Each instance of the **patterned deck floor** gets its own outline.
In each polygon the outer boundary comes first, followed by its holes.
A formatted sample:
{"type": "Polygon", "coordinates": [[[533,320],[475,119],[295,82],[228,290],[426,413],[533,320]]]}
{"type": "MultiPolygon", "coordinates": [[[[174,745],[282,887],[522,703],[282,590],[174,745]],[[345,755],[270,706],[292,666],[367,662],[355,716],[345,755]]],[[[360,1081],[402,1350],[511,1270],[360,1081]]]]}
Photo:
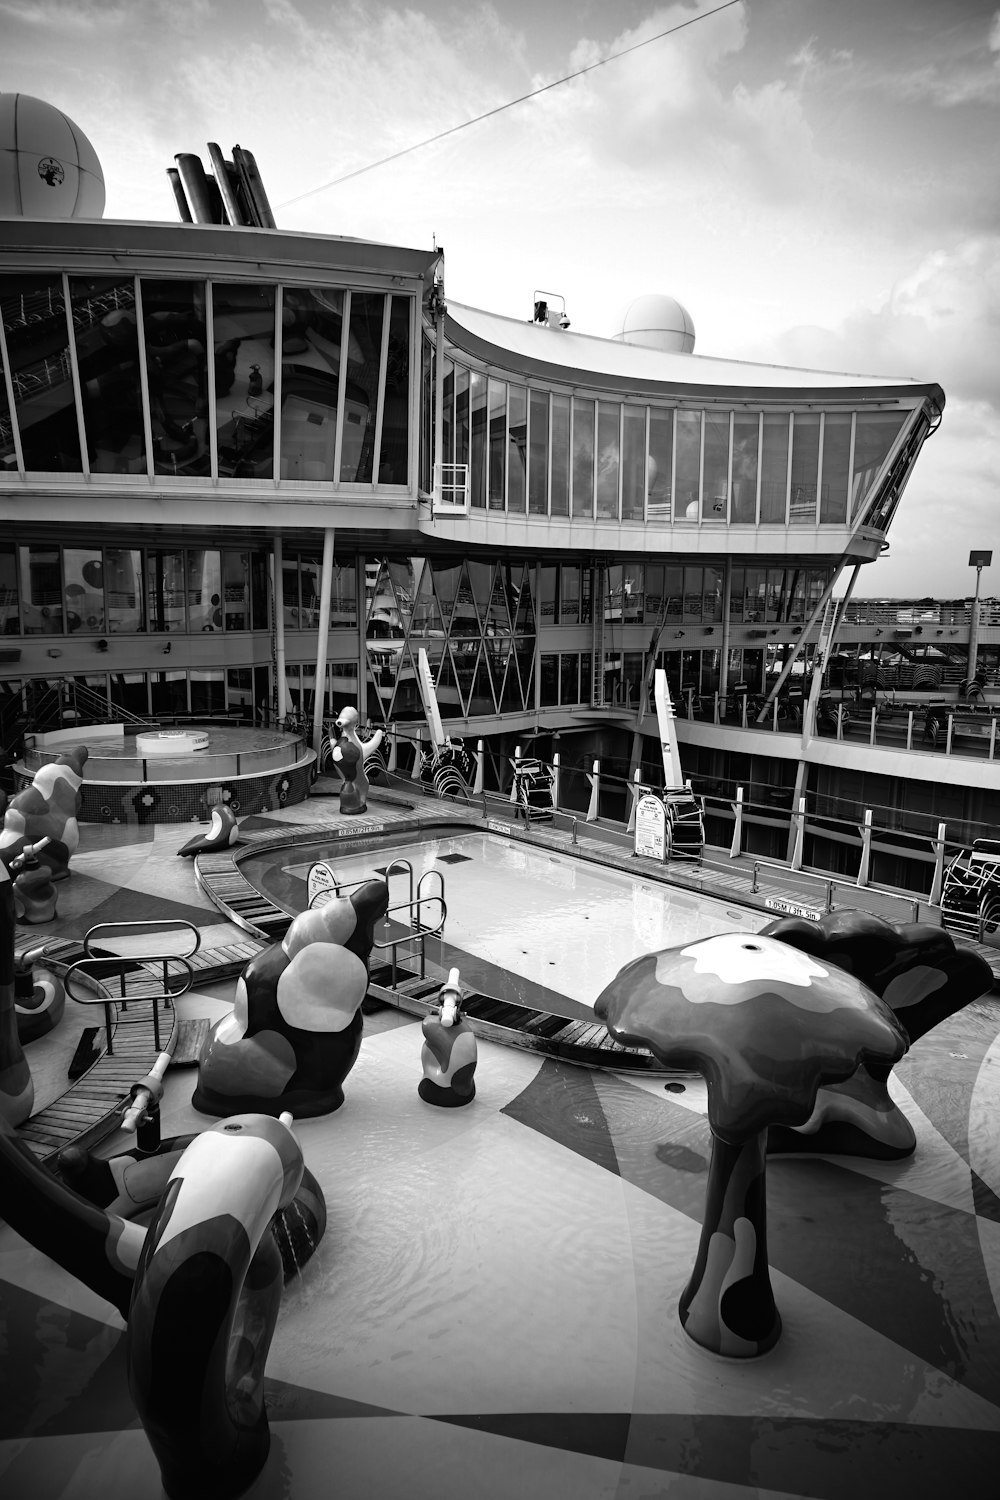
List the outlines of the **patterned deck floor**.
{"type": "MultiPolygon", "coordinates": [[[[250,1500],[337,1494],[339,1500],[424,1500],[465,1493],[491,1500],[625,1500],[656,1495],[726,1500],[806,1495],[821,1500],[985,1496],[994,1492],[1000,1437],[1000,1009],[986,998],[920,1040],[893,1075],[893,1091],[919,1137],[916,1155],[897,1165],[842,1158],[773,1160],[768,1167],[768,1246],[784,1336],[765,1359],[738,1364],[708,1357],[682,1335],[675,1310],[697,1249],[709,1147],[703,1086],[600,1075],[482,1042],[473,1106],[437,1111],[418,1100],[420,1027],[397,1016],[369,1028],[341,1110],[328,1119],[299,1122],[295,1132],[327,1198],[331,1224],[317,1254],[286,1294],[267,1369],[273,1449],[250,1500]]],[[[6,1340],[0,1408],[0,1491],[7,1500],[127,1500],[161,1493],[156,1464],[129,1402],[119,1316],[3,1228],[0,1232],[0,1315],[6,1340]]],[[[205,1125],[190,1107],[192,1075],[169,1073],[163,1125],[168,1135],[205,1125]]],[[[173,899],[193,910],[197,896],[179,882],[173,899]]]]}

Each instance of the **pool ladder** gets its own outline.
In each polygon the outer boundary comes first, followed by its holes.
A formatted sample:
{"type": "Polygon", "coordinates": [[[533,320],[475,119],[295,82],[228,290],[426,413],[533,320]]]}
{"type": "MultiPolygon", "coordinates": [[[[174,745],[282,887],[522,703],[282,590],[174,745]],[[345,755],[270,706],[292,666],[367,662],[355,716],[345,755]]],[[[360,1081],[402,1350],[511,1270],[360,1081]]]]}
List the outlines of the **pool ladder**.
{"type": "MultiPolygon", "coordinates": [[[[395,989],[399,981],[399,948],[410,943],[417,944],[420,966],[419,979],[426,979],[426,939],[442,936],[447,915],[444,876],[440,869],[425,870],[414,887],[414,869],[408,860],[396,858],[387,865],[383,876],[388,887],[391,875],[404,873],[407,878],[407,898],[388,907],[383,920],[384,941],[375,940],[372,947],[390,953],[391,988],[395,989]],[[405,923],[409,930],[393,936],[389,933],[392,915],[406,912],[405,923]],[[433,919],[424,916],[424,907],[431,908],[433,919]]],[[[353,882],[335,882],[330,888],[318,891],[309,903],[311,908],[323,905],[333,897],[342,895],[370,882],[371,876],[353,882]]],[[[403,957],[415,957],[411,949],[403,957]]]]}
{"type": "Polygon", "coordinates": [[[113,1011],[118,1011],[117,1025],[152,1024],[156,1051],[160,1052],[160,1002],[172,1001],[191,990],[194,974],[190,960],[199,950],[201,938],[199,930],[185,918],[101,923],[90,928],[83,939],[83,957],[70,964],[64,974],[66,995],[79,1004],[103,1005],[107,1053],[113,1056],[113,1011]],[[123,954],[95,953],[92,946],[98,934],[161,933],[168,929],[178,929],[189,934],[193,942],[186,953],[123,954]],[[124,1018],[130,1001],[152,1002],[152,1016],[145,1014],[124,1018]],[[109,993],[108,980],[118,980],[118,996],[109,993]],[[162,966],[161,988],[155,988],[157,981],[153,966],[162,966]],[[180,972],[170,972],[171,964],[180,966],[180,972]],[[86,992],[72,986],[75,978],[86,992]]]}

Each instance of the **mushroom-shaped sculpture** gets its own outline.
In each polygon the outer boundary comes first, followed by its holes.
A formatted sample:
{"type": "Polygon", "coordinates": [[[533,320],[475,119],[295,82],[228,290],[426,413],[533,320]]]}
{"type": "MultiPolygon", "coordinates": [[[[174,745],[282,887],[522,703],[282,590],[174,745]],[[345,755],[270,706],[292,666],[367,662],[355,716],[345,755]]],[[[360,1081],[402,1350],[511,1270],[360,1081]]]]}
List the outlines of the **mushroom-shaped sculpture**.
{"type": "Polygon", "coordinates": [[[646,955],[625,966],[596,1000],[595,1014],[619,1043],[646,1046],[668,1067],[699,1071],[706,1077],[713,1146],[701,1240],[693,1274],[679,1302],[680,1321],[691,1339],[721,1355],[747,1358],[767,1352],[780,1336],[781,1324],[770,1284],[766,1244],[765,1162],[768,1126],[802,1124],[810,1117],[819,1088],[825,1081],[845,1079],[867,1058],[892,1064],[906,1052],[907,1038],[888,1007],[856,978],[772,938],[742,933],[721,935],[646,955]]]}
{"type": "MultiPolygon", "coordinates": [[[[867,912],[847,910],[827,914],[817,922],[795,918],[784,918],[765,927],[762,934],[774,937],[854,975],[887,1002],[905,1029],[911,1045],[940,1022],[992,988],[994,977],[990,965],[972,949],[958,948],[946,929],[914,923],[898,926],[867,912]]],[[[904,1159],[915,1150],[916,1139],[912,1125],[887,1092],[891,1065],[867,1060],[848,1080],[822,1087],[809,1120],[802,1127],[773,1126],[767,1145],[772,1153],[850,1154],[879,1159],[904,1159]]]]}

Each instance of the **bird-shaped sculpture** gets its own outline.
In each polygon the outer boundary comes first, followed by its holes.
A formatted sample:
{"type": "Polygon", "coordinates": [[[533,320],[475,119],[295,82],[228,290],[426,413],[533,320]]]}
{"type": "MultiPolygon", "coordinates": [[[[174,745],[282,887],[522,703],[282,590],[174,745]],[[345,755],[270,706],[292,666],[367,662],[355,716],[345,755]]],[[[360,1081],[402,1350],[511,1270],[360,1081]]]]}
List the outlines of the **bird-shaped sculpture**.
{"type": "Polygon", "coordinates": [[[237,843],[239,838],[239,830],[236,815],[228,805],[223,803],[213,807],[210,826],[207,830],[196,835],[183,845],[177,852],[179,856],[194,856],[202,852],[211,852],[229,847],[237,843]]]}

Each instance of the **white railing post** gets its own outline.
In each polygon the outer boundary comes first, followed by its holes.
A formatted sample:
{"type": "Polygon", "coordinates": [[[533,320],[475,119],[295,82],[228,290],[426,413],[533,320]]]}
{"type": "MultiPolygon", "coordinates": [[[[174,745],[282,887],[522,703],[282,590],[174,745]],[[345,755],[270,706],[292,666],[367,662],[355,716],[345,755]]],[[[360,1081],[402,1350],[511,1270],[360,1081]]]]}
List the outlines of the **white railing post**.
{"type": "Polygon", "coordinates": [[[510,804],[516,803],[518,799],[518,782],[519,764],[521,757],[521,748],[518,744],[515,748],[513,759],[511,763],[513,768],[513,776],[509,799],[510,804]]]}
{"type": "Polygon", "coordinates": [[[554,751],[552,759],[552,771],[553,775],[552,794],[553,808],[558,810],[560,797],[560,777],[561,767],[560,752],[554,751]]]}
{"type": "Polygon", "coordinates": [[[398,737],[395,725],[388,725],[388,736],[387,773],[391,774],[395,774],[397,770],[398,737]]]}
{"type": "Polygon", "coordinates": [[[791,870],[801,870],[803,861],[804,833],[806,809],[806,799],[802,796],[798,802],[798,809],[792,814],[795,825],[794,841],[790,864],[791,870]]]}
{"type": "Polygon", "coordinates": [[[907,735],[906,748],[908,751],[913,749],[913,730],[914,712],[911,708],[908,712],[907,725],[907,735]]]}
{"type": "Polygon", "coordinates": [[[869,882],[872,830],[872,813],[871,809],[866,809],[864,815],[864,822],[859,830],[862,840],[861,858],[856,883],[858,887],[866,887],[869,882]]]}
{"type": "Polygon", "coordinates": [[[871,746],[876,746],[876,719],[877,711],[875,707],[871,708],[870,725],[870,737],[869,742],[871,746]]]}
{"type": "Polygon", "coordinates": [[[733,837],[730,852],[730,858],[737,858],[741,853],[744,798],[744,788],[740,785],[736,790],[736,801],[732,804],[735,816],[733,837]]]}
{"type": "Polygon", "coordinates": [[[481,797],[484,787],[484,741],[480,738],[477,742],[477,748],[475,753],[476,767],[473,790],[473,795],[481,797]]]}
{"type": "Polygon", "coordinates": [[[592,772],[586,775],[591,787],[591,796],[586,818],[586,822],[596,822],[598,818],[600,775],[600,760],[594,759],[592,772]]]}
{"type": "Polygon", "coordinates": [[[934,874],[929,899],[930,905],[940,905],[943,887],[944,869],[944,859],[946,840],[946,824],[942,821],[938,826],[937,836],[933,843],[935,858],[934,874]]]}
{"type": "Polygon", "coordinates": [[[414,757],[410,775],[411,781],[419,781],[422,767],[422,733],[418,727],[414,741],[414,757]]]}

